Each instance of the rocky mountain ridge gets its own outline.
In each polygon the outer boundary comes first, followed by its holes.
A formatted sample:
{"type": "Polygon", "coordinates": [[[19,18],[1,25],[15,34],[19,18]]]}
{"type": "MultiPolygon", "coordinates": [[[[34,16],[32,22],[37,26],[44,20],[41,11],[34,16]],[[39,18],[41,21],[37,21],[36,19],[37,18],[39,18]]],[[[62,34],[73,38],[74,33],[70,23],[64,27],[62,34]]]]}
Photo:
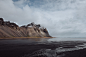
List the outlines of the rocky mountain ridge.
{"type": "Polygon", "coordinates": [[[46,28],[41,28],[41,25],[39,24],[37,25],[33,23],[26,25],[20,26],[20,27],[15,23],[13,23],[9,21],[4,21],[3,18],[0,18],[0,38],[5,37],[51,37],[48,32],[46,28]]]}

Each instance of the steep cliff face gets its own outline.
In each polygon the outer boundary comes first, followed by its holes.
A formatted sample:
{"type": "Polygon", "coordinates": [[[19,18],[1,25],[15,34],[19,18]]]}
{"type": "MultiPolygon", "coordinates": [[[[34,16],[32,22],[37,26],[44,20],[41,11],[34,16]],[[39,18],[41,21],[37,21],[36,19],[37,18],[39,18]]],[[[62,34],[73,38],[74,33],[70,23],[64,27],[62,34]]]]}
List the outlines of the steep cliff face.
{"type": "Polygon", "coordinates": [[[0,38],[3,37],[51,37],[48,32],[46,28],[41,28],[41,26],[39,24],[37,25],[33,23],[19,27],[17,24],[13,23],[12,23],[9,21],[4,21],[3,18],[0,18],[0,38]]]}

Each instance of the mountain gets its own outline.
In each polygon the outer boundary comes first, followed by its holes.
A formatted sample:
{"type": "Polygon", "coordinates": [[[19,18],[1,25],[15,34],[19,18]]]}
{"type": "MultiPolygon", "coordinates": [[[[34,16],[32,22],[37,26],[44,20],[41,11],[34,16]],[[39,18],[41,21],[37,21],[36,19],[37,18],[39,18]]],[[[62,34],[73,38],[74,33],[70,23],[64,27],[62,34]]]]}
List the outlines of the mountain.
{"type": "Polygon", "coordinates": [[[33,23],[25,25],[19,27],[16,23],[13,23],[9,21],[4,21],[3,18],[0,18],[0,38],[11,37],[51,37],[48,32],[46,28],[42,28],[40,24],[35,24],[33,23]]]}

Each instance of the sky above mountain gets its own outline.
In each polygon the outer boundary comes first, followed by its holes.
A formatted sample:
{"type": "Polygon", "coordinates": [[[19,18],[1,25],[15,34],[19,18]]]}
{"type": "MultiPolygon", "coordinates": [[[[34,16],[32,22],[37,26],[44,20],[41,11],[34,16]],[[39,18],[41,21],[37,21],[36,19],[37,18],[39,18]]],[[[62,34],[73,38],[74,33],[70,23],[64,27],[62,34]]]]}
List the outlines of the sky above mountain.
{"type": "Polygon", "coordinates": [[[86,37],[86,0],[0,0],[0,17],[1,17],[5,18],[3,19],[7,21],[8,20],[14,22],[18,23],[17,24],[21,26],[22,25],[29,24],[27,23],[35,22],[37,24],[41,24],[42,26],[47,28],[51,36],[64,37],[86,37]]]}

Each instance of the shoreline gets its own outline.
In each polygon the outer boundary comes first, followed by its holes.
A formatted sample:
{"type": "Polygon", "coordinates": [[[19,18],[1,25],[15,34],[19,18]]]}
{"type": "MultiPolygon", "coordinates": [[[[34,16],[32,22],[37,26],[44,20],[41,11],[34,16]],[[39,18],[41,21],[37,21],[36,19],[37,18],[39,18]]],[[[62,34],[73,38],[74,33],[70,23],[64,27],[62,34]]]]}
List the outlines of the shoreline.
{"type": "Polygon", "coordinates": [[[34,38],[32,39],[39,38],[56,38],[54,37],[2,37],[1,39],[0,37],[0,41],[2,39],[27,39],[34,38]]]}

